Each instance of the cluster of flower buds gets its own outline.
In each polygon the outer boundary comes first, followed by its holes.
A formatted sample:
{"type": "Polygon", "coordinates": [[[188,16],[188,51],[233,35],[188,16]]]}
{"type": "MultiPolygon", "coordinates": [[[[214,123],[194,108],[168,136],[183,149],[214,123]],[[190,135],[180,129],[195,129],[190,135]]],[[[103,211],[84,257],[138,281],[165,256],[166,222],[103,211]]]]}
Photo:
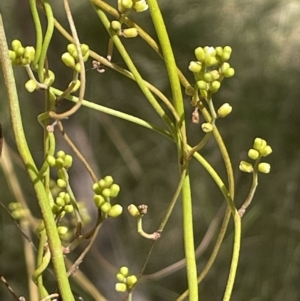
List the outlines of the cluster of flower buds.
{"type": "Polygon", "coordinates": [[[142,12],[148,9],[148,6],[145,0],[118,0],[118,9],[120,13],[125,14],[125,13],[127,14],[132,11],[137,12],[142,12]]]}
{"type": "Polygon", "coordinates": [[[127,29],[122,30],[122,24],[118,21],[115,20],[111,22],[111,28],[115,30],[119,36],[122,36],[126,38],[133,38],[137,36],[138,35],[138,31],[135,27],[129,28],[125,28],[127,29]]]}
{"type": "Polygon", "coordinates": [[[55,215],[59,214],[60,217],[62,217],[67,213],[72,213],[74,210],[74,208],[72,204],[71,203],[71,199],[69,194],[63,191],[59,193],[59,195],[55,198],[55,202],[52,205],[52,211],[55,215]]]}
{"type": "Polygon", "coordinates": [[[189,71],[193,72],[197,85],[197,87],[200,91],[202,97],[207,98],[208,94],[217,92],[219,90],[222,81],[225,77],[228,78],[233,76],[235,71],[234,70],[227,61],[230,59],[231,54],[232,50],[230,46],[220,47],[211,47],[207,46],[203,48],[199,47],[195,49],[195,55],[198,61],[191,61],[189,67],[189,71]]]}
{"type": "Polygon", "coordinates": [[[66,178],[66,174],[65,170],[69,169],[72,165],[73,161],[73,157],[70,155],[61,150],[57,152],[56,157],[52,156],[47,156],[46,161],[49,165],[50,167],[54,167],[55,166],[58,170],[58,176],[57,183],[58,187],[63,188],[67,187],[68,178],[67,180],[66,178]]]}
{"type": "Polygon", "coordinates": [[[13,40],[11,46],[12,44],[12,50],[9,50],[9,55],[11,60],[14,65],[22,65],[22,66],[31,64],[31,63],[34,59],[35,55],[35,51],[34,47],[30,46],[23,47],[20,41],[18,40],[13,40]]]}
{"type": "MultiPolygon", "coordinates": [[[[69,44],[67,47],[68,52],[63,53],[61,57],[66,66],[71,68],[77,72],[80,73],[81,70],[79,60],[79,55],[75,45],[73,44],[69,44]]],[[[81,44],[81,50],[84,63],[85,62],[88,60],[90,54],[89,51],[89,46],[85,44],[81,44]]]]}
{"type": "MultiPolygon", "coordinates": [[[[248,152],[248,157],[253,160],[255,160],[259,163],[257,168],[259,172],[264,173],[269,173],[271,168],[270,164],[265,162],[259,162],[261,158],[269,155],[272,153],[272,149],[267,143],[264,139],[258,138],[257,137],[254,141],[253,148],[251,148],[248,152]]],[[[239,167],[240,170],[244,172],[252,173],[254,171],[253,164],[250,163],[246,161],[241,161],[239,167]]]]}
{"type": "Polygon", "coordinates": [[[123,292],[130,291],[136,283],[137,281],[137,277],[134,275],[129,275],[129,271],[128,267],[122,266],[116,276],[117,280],[119,281],[115,286],[115,290],[119,292],[123,292]]]}
{"type": "Polygon", "coordinates": [[[122,212],[123,210],[122,206],[118,204],[112,205],[111,204],[111,200],[112,198],[116,198],[118,195],[120,190],[120,186],[118,184],[114,183],[113,178],[110,176],[106,176],[105,178],[100,180],[96,183],[93,184],[94,198],[95,205],[104,213],[111,217],[115,217],[119,216],[122,212]]]}
{"type": "Polygon", "coordinates": [[[12,202],[8,205],[10,212],[11,210],[11,216],[16,220],[21,220],[27,217],[29,214],[30,213],[28,209],[23,208],[22,204],[19,202],[12,202]]]}

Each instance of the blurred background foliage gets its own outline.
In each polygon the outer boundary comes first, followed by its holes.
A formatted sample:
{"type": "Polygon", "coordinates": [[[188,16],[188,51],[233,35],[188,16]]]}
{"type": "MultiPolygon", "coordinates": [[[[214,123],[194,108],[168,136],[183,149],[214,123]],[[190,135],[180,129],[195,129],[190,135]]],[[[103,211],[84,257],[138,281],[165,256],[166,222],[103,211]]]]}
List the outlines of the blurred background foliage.
{"type": "MultiPolygon", "coordinates": [[[[193,78],[187,67],[194,58],[194,49],[199,46],[230,46],[234,49],[230,64],[236,69],[236,75],[224,83],[214,99],[216,106],[228,101],[233,107],[233,113],[224,120],[219,120],[218,125],[230,153],[235,173],[237,206],[241,205],[247,194],[252,176],[238,172],[239,160],[245,159],[255,137],[262,137],[273,147],[273,153],[269,158],[272,168],[270,175],[260,175],[257,193],[243,220],[243,236],[240,261],[232,301],[299,300],[300,227],[299,200],[300,160],[299,102],[300,92],[300,2],[293,0],[279,0],[177,1],[160,1],[178,66],[192,83],[193,78]]],[[[126,208],[130,203],[149,205],[149,211],[144,220],[145,231],[155,232],[179,181],[175,144],[149,130],[83,107],[65,123],[66,130],[95,169],[99,178],[111,174],[122,189],[117,201],[126,208]]],[[[151,243],[136,234],[134,219],[125,212],[121,218],[106,220],[92,251],[79,267],[108,300],[122,300],[121,295],[114,292],[115,274],[120,266],[127,265],[132,273],[138,273],[145,259],[151,243]],[[110,270],[99,254],[112,265],[110,270]]],[[[134,115],[157,124],[163,125],[134,82],[107,68],[103,75],[93,70],[87,70],[87,88],[85,98],[96,103],[134,115]]],[[[19,294],[28,296],[26,271],[21,234],[5,211],[0,209],[0,270],[19,294]]],[[[196,245],[200,244],[211,222],[225,202],[214,183],[200,165],[194,161],[191,165],[196,245]]],[[[35,118],[44,110],[43,93],[28,94],[24,88],[26,77],[25,70],[14,67],[27,138],[36,162],[40,165],[43,159],[42,129],[35,118]]],[[[156,244],[145,274],[149,275],[183,258],[182,219],[181,206],[179,201],[162,237],[156,244]]],[[[108,35],[88,1],[70,1],[80,40],[105,58],[107,53],[108,35]]],[[[24,45],[35,45],[34,27],[27,1],[1,1],[1,7],[9,44],[14,39],[20,39],[24,45]]],[[[137,38],[124,41],[142,75],[168,96],[170,91],[163,63],[148,46],[137,38]]],[[[139,282],[134,300],[175,300],[186,288],[185,268],[161,278],[157,277],[139,282]]],[[[228,273],[232,247],[232,224],[230,224],[221,250],[214,265],[200,286],[202,300],[221,300],[228,273]]],[[[17,154],[9,118],[5,88],[1,74],[0,83],[0,117],[5,137],[5,147],[9,147],[14,163],[14,169],[30,209],[39,217],[36,198],[17,154]]],[[[49,65],[56,75],[55,87],[64,89],[73,76],[59,59],[69,43],[56,31],[49,49],[49,65]]],[[[76,157],[70,172],[72,184],[78,200],[84,201],[92,217],[96,216],[92,198],[91,179],[76,157]]],[[[202,153],[225,179],[224,164],[215,143],[211,140],[202,153]]],[[[190,145],[197,143],[202,137],[200,126],[191,123],[192,110],[189,97],[185,96],[186,112],[190,145]]],[[[147,12],[131,17],[155,38],[154,28],[147,12]]],[[[198,260],[198,271],[203,268],[212,250],[218,230],[209,236],[209,243],[198,260]]],[[[15,200],[1,171],[0,201],[6,204],[15,200]]],[[[62,1],[51,1],[56,18],[68,29],[62,1]]],[[[74,282],[74,290],[87,300],[94,299],[74,282]]],[[[0,285],[0,300],[12,300],[5,287],[0,285]]],[[[125,68],[125,64],[115,50],[112,61],[125,68]]],[[[58,133],[58,149],[67,147],[58,133]]],[[[116,6],[116,1],[109,0],[109,4],[116,6]]]]}

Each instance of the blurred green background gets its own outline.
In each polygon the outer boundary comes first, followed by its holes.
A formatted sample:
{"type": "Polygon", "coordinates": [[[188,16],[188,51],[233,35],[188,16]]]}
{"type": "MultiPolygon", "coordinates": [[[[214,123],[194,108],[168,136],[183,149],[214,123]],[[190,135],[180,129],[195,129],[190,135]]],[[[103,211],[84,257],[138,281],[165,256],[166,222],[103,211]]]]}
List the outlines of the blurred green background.
{"type": "MultiPolygon", "coordinates": [[[[238,167],[239,161],[245,159],[255,137],[262,137],[273,147],[273,153],[268,159],[272,166],[271,174],[260,176],[256,195],[243,220],[243,236],[240,260],[232,301],[265,301],[300,300],[299,280],[300,248],[299,182],[300,174],[300,122],[299,111],[300,91],[300,2],[293,0],[272,0],[254,1],[240,0],[216,1],[160,1],[178,66],[192,83],[193,78],[188,69],[189,62],[194,59],[194,49],[199,46],[232,46],[233,52],[230,63],[235,69],[236,75],[225,82],[213,100],[217,107],[226,101],[233,106],[233,112],[227,119],[219,120],[218,125],[232,159],[236,182],[236,204],[241,205],[251,185],[251,175],[239,173],[238,167]]],[[[179,180],[175,145],[163,137],[151,131],[83,107],[65,123],[66,130],[95,169],[99,178],[111,174],[122,189],[117,201],[126,208],[130,203],[149,205],[149,211],[144,221],[145,231],[156,231],[179,180]]],[[[114,291],[115,275],[102,264],[99,252],[112,265],[114,274],[120,266],[127,265],[132,273],[139,273],[151,244],[136,233],[134,220],[125,213],[121,218],[105,221],[92,251],[79,267],[108,300],[122,300],[122,296],[114,291]]],[[[96,103],[128,113],[159,125],[163,125],[134,82],[107,68],[104,74],[91,70],[87,71],[87,88],[85,98],[96,103]]],[[[26,271],[21,235],[5,211],[0,208],[0,274],[4,275],[19,295],[28,296],[26,271]]],[[[200,244],[210,224],[225,201],[214,183],[202,167],[194,161],[191,165],[196,245],[200,244]]],[[[43,94],[38,92],[31,94],[25,91],[26,73],[22,68],[14,68],[28,143],[38,165],[43,161],[42,129],[35,118],[44,110],[43,94]]],[[[162,237],[156,244],[145,273],[149,275],[183,258],[182,217],[181,206],[179,201],[162,237]]],[[[88,1],[70,1],[80,39],[105,58],[107,53],[108,35],[88,1]]],[[[14,39],[20,39],[24,45],[35,45],[34,29],[27,1],[2,1],[0,5],[9,43],[14,39]]],[[[233,224],[230,224],[221,250],[214,265],[200,286],[201,301],[222,300],[231,257],[233,224]]],[[[124,41],[142,75],[168,96],[170,91],[163,63],[148,46],[137,38],[124,41]]],[[[133,300],[175,300],[186,288],[185,268],[164,277],[141,281],[136,290],[133,300]]],[[[17,156],[9,118],[5,89],[1,73],[0,84],[0,121],[3,127],[6,146],[10,146],[16,173],[30,208],[39,217],[35,195],[17,156]]],[[[55,87],[62,89],[68,84],[72,75],[59,59],[68,43],[55,31],[49,50],[49,65],[56,75],[55,87]]],[[[93,204],[90,177],[76,158],[71,171],[71,179],[77,198],[83,200],[94,219],[96,214],[93,204]]],[[[225,177],[224,164],[215,143],[211,140],[201,153],[225,177]]],[[[200,126],[191,123],[192,110],[189,97],[185,96],[189,140],[191,145],[197,143],[202,137],[200,126]]],[[[0,201],[6,204],[14,200],[2,171],[0,175],[0,201]]],[[[148,12],[131,16],[135,21],[154,37],[154,31],[148,12]]],[[[210,243],[198,260],[198,271],[202,270],[211,253],[216,236],[216,231],[210,238],[210,243]]],[[[56,18],[68,29],[62,1],[51,1],[56,18]]],[[[94,299],[74,283],[74,290],[87,301],[94,299]]],[[[0,300],[13,300],[4,286],[0,285],[0,300]]],[[[125,64],[115,50],[112,61],[125,68],[125,64]]],[[[58,134],[58,148],[66,148],[65,143],[58,134]]],[[[106,1],[115,6],[118,1],[106,1]]],[[[67,101],[63,110],[71,105],[67,101]]]]}

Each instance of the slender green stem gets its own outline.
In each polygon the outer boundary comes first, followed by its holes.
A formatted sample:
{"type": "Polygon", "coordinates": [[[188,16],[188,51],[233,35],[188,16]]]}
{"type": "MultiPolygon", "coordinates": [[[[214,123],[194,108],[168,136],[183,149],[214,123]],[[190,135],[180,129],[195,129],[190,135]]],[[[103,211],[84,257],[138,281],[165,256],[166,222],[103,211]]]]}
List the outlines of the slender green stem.
{"type": "Polygon", "coordinates": [[[149,89],[145,84],[141,76],[130,57],[122,43],[120,39],[111,27],[110,22],[105,14],[101,9],[94,5],[96,12],[104,26],[110,35],[113,42],[116,47],[121,55],[130,71],[133,75],[135,80],[146,97],[154,109],[157,113],[167,125],[174,137],[177,135],[174,125],[165,112],[159,104],[149,89]]]}
{"type": "Polygon", "coordinates": [[[42,28],[38,12],[36,2],[38,1],[34,0],[29,0],[29,2],[33,19],[35,27],[36,33],[36,39],[35,56],[34,60],[32,63],[33,68],[36,69],[40,56],[42,48],[42,42],[43,38],[42,33],[42,28]]]}
{"type": "Polygon", "coordinates": [[[18,98],[14,76],[10,60],[6,38],[2,20],[2,16],[0,13],[0,55],[4,77],[4,80],[6,85],[13,131],[15,136],[17,147],[26,169],[34,187],[41,210],[49,242],[49,246],[51,251],[53,265],[60,292],[64,301],[74,301],[65,269],[61,243],[56,227],[49,201],[42,181],[29,149],[24,133],[18,98]]]}
{"type": "Polygon", "coordinates": [[[50,42],[51,41],[54,29],[54,19],[52,9],[50,3],[49,5],[49,0],[42,0],[45,9],[47,20],[47,28],[43,43],[41,52],[38,64],[38,72],[39,80],[42,84],[44,81],[44,73],[43,69],[44,67],[48,49],[50,42]]]}

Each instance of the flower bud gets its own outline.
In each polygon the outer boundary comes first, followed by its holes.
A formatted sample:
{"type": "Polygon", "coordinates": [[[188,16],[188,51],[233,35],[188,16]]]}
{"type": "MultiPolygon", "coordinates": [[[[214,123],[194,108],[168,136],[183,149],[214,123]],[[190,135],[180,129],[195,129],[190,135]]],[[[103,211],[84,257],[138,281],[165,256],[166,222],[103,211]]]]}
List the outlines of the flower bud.
{"type": "Polygon", "coordinates": [[[81,44],[82,57],[83,56],[85,56],[88,52],[89,54],[89,46],[86,44],[81,44]]]}
{"type": "Polygon", "coordinates": [[[98,184],[101,189],[106,188],[106,183],[104,179],[100,179],[98,183],[98,184]]]}
{"type": "Polygon", "coordinates": [[[65,202],[63,198],[59,197],[58,196],[55,200],[55,203],[59,206],[64,207],[65,206],[65,202]]]}
{"type": "Polygon", "coordinates": [[[100,188],[98,183],[94,183],[92,187],[93,191],[97,194],[100,194],[102,190],[102,188],[100,188]]]}
{"type": "Polygon", "coordinates": [[[20,41],[18,40],[13,40],[11,44],[12,45],[12,49],[15,51],[20,47],[22,47],[22,45],[20,41]]]}
{"type": "Polygon", "coordinates": [[[116,283],[115,288],[116,291],[119,292],[125,292],[127,291],[127,287],[125,283],[116,283]]]}
{"type": "Polygon", "coordinates": [[[101,193],[104,197],[109,198],[111,195],[111,190],[108,188],[104,188],[106,189],[103,189],[101,193]]]}
{"type": "Polygon", "coordinates": [[[58,169],[60,169],[64,167],[64,159],[62,158],[58,158],[57,157],[56,162],[55,164],[58,169]]]}
{"type": "Polygon", "coordinates": [[[133,9],[137,12],[142,12],[148,9],[148,5],[146,4],[145,0],[141,0],[143,1],[136,1],[133,6],[133,9]]]}
{"type": "Polygon", "coordinates": [[[136,28],[127,28],[129,29],[124,29],[123,32],[123,36],[126,38],[133,38],[137,36],[138,34],[138,32],[136,28]]]}
{"type": "Polygon", "coordinates": [[[64,158],[66,154],[65,153],[63,150],[61,150],[56,153],[57,158],[64,158]]]}
{"type": "Polygon", "coordinates": [[[212,81],[213,79],[212,80],[212,75],[209,73],[205,73],[203,76],[203,77],[205,81],[206,83],[207,81],[207,83],[212,81]]]}
{"type": "Polygon", "coordinates": [[[268,145],[266,146],[262,149],[261,150],[260,152],[263,157],[265,157],[272,153],[272,148],[268,145]]]}
{"type": "Polygon", "coordinates": [[[74,208],[73,205],[69,204],[70,205],[65,205],[64,209],[66,213],[70,213],[74,212],[74,208]]]}
{"type": "Polygon", "coordinates": [[[17,56],[23,56],[25,52],[25,48],[21,46],[17,48],[16,51],[17,56]]]}
{"type": "Polygon", "coordinates": [[[67,169],[71,167],[72,166],[73,158],[71,155],[67,154],[66,154],[64,158],[64,167],[67,169]]]}
{"type": "Polygon", "coordinates": [[[223,72],[224,76],[224,77],[229,78],[233,76],[234,76],[235,72],[234,68],[231,67],[227,69],[223,72]]]}
{"type": "Polygon", "coordinates": [[[75,68],[75,60],[73,56],[69,53],[67,53],[67,52],[63,54],[61,58],[63,62],[64,62],[67,67],[75,68]]]}
{"type": "Polygon", "coordinates": [[[129,276],[127,278],[127,282],[126,282],[129,288],[131,288],[137,281],[137,277],[134,275],[129,276]]]}
{"type": "Polygon", "coordinates": [[[213,80],[216,80],[220,78],[220,73],[216,70],[214,70],[210,72],[211,76],[213,80]]]}
{"type": "Polygon", "coordinates": [[[66,181],[62,179],[58,179],[57,182],[58,187],[63,188],[67,187],[67,182],[66,181]]]}
{"type": "Polygon", "coordinates": [[[194,73],[197,73],[201,71],[202,65],[200,62],[192,61],[191,61],[188,68],[189,68],[190,71],[194,73]]]}
{"type": "Polygon", "coordinates": [[[258,164],[258,170],[262,173],[268,174],[270,172],[271,168],[270,164],[265,162],[262,162],[258,164]]]}
{"type": "Polygon", "coordinates": [[[203,123],[201,126],[202,130],[204,131],[202,132],[208,133],[212,131],[213,129],[213,125],[210,123],[203,123]]]}
{"type": "Polygon", "coordinates": [[[123,209],[121,205],[117,204],[115,204],[115,206],[114,204],[108,212],[108,215],[111,217],[116,217],[122,214],[123,209]]]}
{"type": "Polygon", "coordinates": [[[50,155],[51,156],[47,156],[46,159],[46,163],[47,161],[48,165],[52,167],[55,166],[56,162],[56,161],[55,157],[50,155]]]}
{"type": "Polygon", "coordinates": [[[120,191],[120,187],[119,185],[114,183],[114,184],[111,185],[110,190],[110,197],[114,198],[117,197],[120,191]]]}
{"type": "Polygon", "coordinates": [[[9,56],[10,60],[14,63],[15,59],[16,59],[16,55],[15,51],[9,50],[9,56]]]}
{"type": "Polygon", "coordinates": [[[254,149],[250,149],[248,152],[248,157],[251,159],[255,160],[259,157],[259,153],[258,151],[254,149]]]}
{"type": "Polygon", "coordinates": [[[113,183],[113,177],[111,176],[106,176],[104,179],[105,183],[105,187],[109,188],[113,183]]]}
{"type": "Polygon", "coordinates": [[[115,20],[111,22],[111,26],[114,30],[119,31],[121,28],[121,23],[118,21],[115,20]]]}
{"type": "Polygon", "coordinates": [[[231,106],[227,103],[225,103],[218,109],[217,114],[218,112],[218,117],[224,118],[225,117],[230,114],[232,110],[232,106],[231,106]]]}
{"type": "Polygon", "coordinates": [[[209,67],[211,67],[217,64],[218,64],[218,59],[217,61],[216,57],[213,56],[209,56],[205,58],[205,64],[209,67]]]}
{"type": "Polygon", "coordinates": [[[205,59],[206,55],[206,54],[203,48],[201,47],[199,47],[195,49],[195,53],[194,51],[196,57],[199,62],[203,63],[205,59]]]}
{"type": "Polygon", "coordinates": [[[81,66],[79,62],[77,63],[76,63],[75,67],[75,71],[78,73],[82,72],[81,71],[81,66]]]}
{"type": "Polygon", "coordinates": [[[244,172],[250,173],[253,172],[253,167],[251,163],[245,161],[241,161],[239,165],[239,169],[244,172]]]}
{"type": "Polygon", "coordinates": [[[106,203],[102,204],[100,208],[102,212],[107,213],[108,213],[108,212],[111,208],[111,204],[108,202],[104,202],[106,203]]]}
{"type": "Polygon", "coordinates": [[[73,52],[76,51],[76,47],[75,44],[71,43],[72,44],[68,44],[67,49],[70,55],[72,55],[73,52]]]}
{"type": "Polygon", "coordinates": [[[210,91],[214,93],[218,91],[221,85],[222,84],[218,81],[214,81],[210,84],[209,89],[210,91]]]}
{"type": "Polygon", "coordinates": [[[127,208],[127,209],[131,216],[136,217],[141,216],[139,209],[133,204],[130,204],[127,208]]]}
{"type": "MultiPolygon", "coordinates": [[[[77,91],[80,87],[81,83],[81,81],[77,79],[75,84],[72,90],[71,91],[72,93],[77,91]]],[[[69,87],[71,84],[70,82],[69,87]]]]}
{"type": "Polygon", "coordinates": [[[118,281],[123,282],[124,282],[125,278],[125,276],[121,273],[117,273],[116,277],[118,281]]]}
{"type": "Polygon", "coordinates": [[[253,148],[260,152],[261,150],[267,146],[267,144],[266,140],[265,140],[261,138],[255,138],[253,146],[253,148]]]}
{"type": "Polygon", "coordinates": [[[105,200],[103,196],[101,195],[94,195],[94,201],[95,205],[99,208],[105,203],[105,200]]]}
{"type": "Polygon", "coordinates": [[[27,91],[31,93],[36,90],[37,86],[37,84],[35,80],[31,79],[30,79],[25,83],[25,87],[27,91]]]}
{"type": "Polygon", "coordinates": [[[59,235],[64,235],[68,232],[68,228],[64,226],[58,226],[57,229],[59,235]]]}
{"type": "Polygon", "coordinates": [[[215,48],[216,52],[216,55],[220,57],[222,56],[223,52],[223,48],[219,46],[215,48]]]}
{"type": "Polygon", "coordinates": [[[124,266],[120,268],[120,273],[125,277],[127,277],[129,273],[129,271],[128,267],[124,266]]]}
{"type": "Polygon", "coordinates": [[[230,58],[232,52],[232,48],[229,46],[225,46],[223,50],[222,59],[224,61],[228,61],[230,58]]]}
{"type": "Polygon", "coordinates": [[[205,81],[201,80],[199,81],[197,81],[197,85],[200,90],[207,90],[208,85],[207,84],[205,81]]]}
{"type": "Polygon", "coordinates": [[[35,55],[35,51],[34,47],[30,46],[26,46],[28,47],[25,47],[24,57],[29,59],[29,60],[31,63],[34,59],[35,55]]]}
{"type": "Polygon", "coordinates": [[[128,9],[132,8],[133,4],[133,1],[131,0],[121,0],[121,3],[124,8],[128,9]]]}

